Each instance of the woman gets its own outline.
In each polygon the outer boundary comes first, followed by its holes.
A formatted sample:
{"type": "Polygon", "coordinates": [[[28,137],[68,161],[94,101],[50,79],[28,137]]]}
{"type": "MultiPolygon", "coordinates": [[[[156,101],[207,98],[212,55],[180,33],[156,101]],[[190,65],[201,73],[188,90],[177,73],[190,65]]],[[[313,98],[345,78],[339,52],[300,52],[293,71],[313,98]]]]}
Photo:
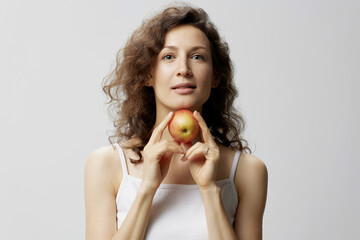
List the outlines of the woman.
{"type": "Polygon", "coordinates": [[[135,31],[123,50],[119,52],[117,66],[113,73],[108,77],[103,89],[110,98],[110,108],[114,110],[116,132],[114,145],[97,149],[89,155],[85,167],[86,239],[262,239],[262,221],[267,191],[267,169],[263,162],[251,154],[245,140],[240,137],[244,127],[244,121],[232,106],[237,93],[232,81],[233,73],[227,45],[220,37],[216,29],[203,10],[186,5],[182,5],[168,8],[145,22],[135,31]],[[167,127],[173,116],[173,112],[179,109],[187,109],[192,110],[201,130],[199,136],[188,144],[181,144],[174,141],[169,132],[167,127]]]}

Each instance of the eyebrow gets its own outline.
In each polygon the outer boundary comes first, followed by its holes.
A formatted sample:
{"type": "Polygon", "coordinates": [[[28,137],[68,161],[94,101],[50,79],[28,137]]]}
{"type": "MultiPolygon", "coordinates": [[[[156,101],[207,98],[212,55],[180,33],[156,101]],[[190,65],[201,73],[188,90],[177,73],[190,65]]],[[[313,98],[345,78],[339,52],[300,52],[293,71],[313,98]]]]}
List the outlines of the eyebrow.
{"type": "MultiPolygon", "coordinates": [[[[190,49],[191,51],[200,49],[204,49],[206,51],[208,50],[203,46],[195,46],[190,49]]],[[[172,50],[176,50],[179,49],[175,46],[167,46],[163,47],[163,49],[167,48],[172,50]]]]}

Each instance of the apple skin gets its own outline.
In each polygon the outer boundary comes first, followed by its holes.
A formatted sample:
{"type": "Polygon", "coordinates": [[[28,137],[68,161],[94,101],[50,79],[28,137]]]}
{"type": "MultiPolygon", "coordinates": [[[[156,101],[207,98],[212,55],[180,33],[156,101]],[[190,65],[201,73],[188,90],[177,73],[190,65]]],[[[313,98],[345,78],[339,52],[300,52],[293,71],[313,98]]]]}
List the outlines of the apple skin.
{"type": "Polygon", "coordinates": [[[175,112],[171,121],[169,124],[168,128],[171,135],[174,139],[175,141],[185,143],[191,142],[198,134],[199,130],[199,126],[197,121],[193,115],[193,112],[189,111],[190,110],[182,109],[184,110],[179,110],[175,112]]]}

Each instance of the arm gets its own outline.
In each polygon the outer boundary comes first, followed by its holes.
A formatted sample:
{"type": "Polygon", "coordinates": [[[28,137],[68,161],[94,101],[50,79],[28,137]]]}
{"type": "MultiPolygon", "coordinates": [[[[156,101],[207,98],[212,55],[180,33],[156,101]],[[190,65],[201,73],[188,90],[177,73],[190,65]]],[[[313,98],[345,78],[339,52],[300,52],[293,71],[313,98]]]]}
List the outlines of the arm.
{"type": "Polygon", "coordinates": [[[114,160],[109,159],[98,151],[94,151],[87,159],[85,167],[85,192],[86,214],[86,240],[107,240],[111,239],[115,240],[126,239],[143,239],[145,232],[151,207],[153,197],[155,192],[151,192],[142,186],[139,191],[126,217],[119,230],[117,232],[116,213],[116,190],[112,179],[115,174],[122,173],[122,171],[114,172],[114,160]]]}
{"type": "Polygon", "coordinates": [[[117,167],[119,163],[117,154],[110,153],[103,150],[94,151],[88,158],[85,165],[85,193],[86,215],[86,240],[100,240],[143,239],[145,234],[153,198],[159,185],[166,174],[169,164],[169,160],[174,152],[184,152],[177,143],[161,140],[161,136],[172,116],[170,113],[157,128],[155,128],[149,142],[145,147],[143,152],[144,162],[143,180],[136,197],[126,217],[122,223],[120,228],[117,232],[116,219],[116,200],[117,188],[114,180],[120,172],[122,173],[121,166],[117,167]]]}
{"type": "Polygon", "coordinates": [[[228,219],[222,204],[219,187],[215,185],[208,188],[200,190],[201,195],[204,203],[208,232],[209,239],[219,239],[236,240],[237,238],[235,234],[234,230],[228,219]]]}
{"type": "MultiPolygon", "coordinates": [[[[116,169],[115,159],[116,155],[112,149],[101,148],[92,152],[86,160],[84,182],[86,218],[86,240],[99,239],[110,239],[115,234],[117,229],[116,222],[116,207],[115,203],[116,191],[113,178],[115,172],[111,169],[116,169]]],[[[121,173],[123,171],[117,171],[121,173]]],[[[120,178],[122,178],[121,174],[120,178]]]]}
{"type": "Polygon", "coordinates": [[[235,179],[235,185],[239,186],[238,194],[239,196],[239,203],[235,219],[234,228],[230,224],[224,210],[221,201],[220,190],[216,185],[205,190],[201,190],[201,194],[204,201],[207,223],[209,231],[209,237],[213,239],[233,239],[256,240],[262,240],[262,220],[266,201],[268,173],[265,165],[261,160],[250,154],[246,154],[246,156],[240,163],[240,168],[245,168],[235,179]]]}
{"type": "Polygon", "coordinates": [[[241,174],[236,174],[235,179],[235,184],[237,188],[239,199],[239,203],[236,216],[235,217],[234,227],[236,234],[240,239],[253,240],[262,240],[262,223],[266,202],[268,178],[268,174],[266,166],[261,160],[250,154],[241,154],[243,155],[240,159],[237,172],[241,174]]]}
{"type": "Polygon", "coordinates": [[[198,112],[194,112],[194,116],[197,120],[201,129],[201,131],[203,142],[198,142],[191,147],[185,154],[185,160],[189,160],[189,166],[192,176],[199,188],[203,200],[205,211],[208,233],[209,239],[220,239],[233,240],[237,239],[233,228],[228,219],[222,204],[221,196],[219,187],[216,184],[216,174],[219,161],[220,151],[202,117],[198,112]]]}
{"type": "Polygon", "coordinates": [[[220,190],[217,186],[215,180],[216,172],[219,159],[219,149],[214,141],[206,124],[199,113],[193,113],[197,120],[202,131],[202,136],[204,143],[196,143],[186,152],[185,159],[190,161],[189,165],[192,176],[198,185],[204,202],[205,211],[208,229],[209,239],[234,239],[257,240],[262,239],[262,219],[265,206],[267,190],[267,171],[266,167],[262,161],[254,156],[249,154],[243,154],[239,162],[237,172],[235,179],[235,183],[239,198],[239,204],[235,218],[234,226],[231,226],[221,202],[220,190]]]}
{"type": "Polygon", "coordinates": [[[152,193],[143,188],[140,188],[138,193],[125,219],[116,235],[112,238],[113,240],[128,239],[142,239],[144,238],[149,216],[152,202],[155,192],[152,193]]]}

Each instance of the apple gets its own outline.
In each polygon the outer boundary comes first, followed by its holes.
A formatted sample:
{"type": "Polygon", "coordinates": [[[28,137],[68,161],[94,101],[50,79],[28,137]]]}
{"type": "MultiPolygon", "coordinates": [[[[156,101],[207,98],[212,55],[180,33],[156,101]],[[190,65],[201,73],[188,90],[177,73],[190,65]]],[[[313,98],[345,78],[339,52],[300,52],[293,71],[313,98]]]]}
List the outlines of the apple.
{"type": "Polygon", "coordinates": [[[169,124],[168,128],[171,135],[174,139],[175,141],[185,143],[191,142],[198,134],[199,130],[199,126],[197,121],[193,115],[193,112],[189,111],[190,110],[182,109],[184,110],[179,110],[175,112],[171,121],[169,124]]]}

